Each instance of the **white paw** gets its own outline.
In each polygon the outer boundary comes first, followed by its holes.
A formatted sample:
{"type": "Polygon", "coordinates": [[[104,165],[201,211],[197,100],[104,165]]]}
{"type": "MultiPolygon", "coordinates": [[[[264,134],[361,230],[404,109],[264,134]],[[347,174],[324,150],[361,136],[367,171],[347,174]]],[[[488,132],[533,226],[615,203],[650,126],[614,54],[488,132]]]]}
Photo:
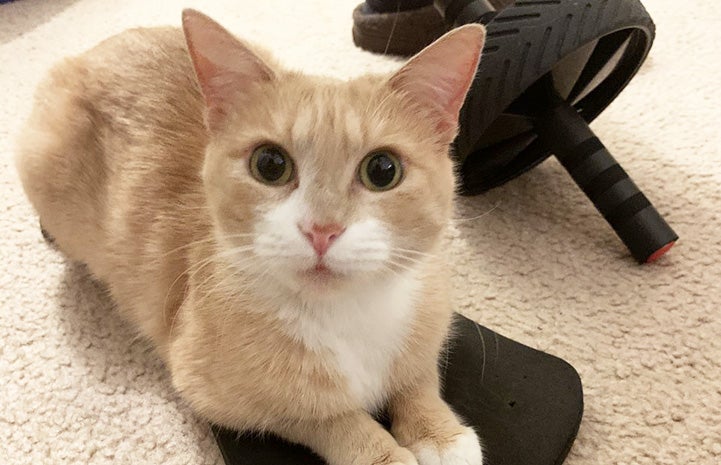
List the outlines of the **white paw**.
{"type": "Polygon", "coordinates": [[[418,461],[419,465],[483,465],[483,457],[481,445],[474,431],[470,428],[465,428],[463,433],[458,436],[451,442],[441,447],[429,442],[419,442],[408,447],[414,454],[418,461]]]}

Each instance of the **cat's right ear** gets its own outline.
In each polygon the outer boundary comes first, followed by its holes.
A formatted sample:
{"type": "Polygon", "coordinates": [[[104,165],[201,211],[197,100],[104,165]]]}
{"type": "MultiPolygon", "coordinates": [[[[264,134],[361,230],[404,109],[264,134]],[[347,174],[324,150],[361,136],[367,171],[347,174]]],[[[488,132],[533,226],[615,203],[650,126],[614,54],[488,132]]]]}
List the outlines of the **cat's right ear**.
{"type": "Polygon", "coordinates": [[[231,101],[234,95],[247,89],[257,83],[274,79],[275,75],[268,65],[245,44],[216,22],[207,16],[195,10],[185,9],[182,14],[183,29],[188,49],[207,108],[207,124],[211,129],[219,123],[227,113],[231,101]]]}

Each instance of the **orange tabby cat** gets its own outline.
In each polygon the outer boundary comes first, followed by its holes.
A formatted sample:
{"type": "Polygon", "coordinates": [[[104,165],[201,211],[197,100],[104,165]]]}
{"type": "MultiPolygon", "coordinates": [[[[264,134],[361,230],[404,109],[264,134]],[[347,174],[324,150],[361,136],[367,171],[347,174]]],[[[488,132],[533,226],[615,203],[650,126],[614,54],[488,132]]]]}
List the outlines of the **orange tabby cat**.
{"type": "Polygon", "coordinates": [[[35,107],[21,141],[17,163],[26,192],[48,232],[68,258],[86,263],[93,274],[107,284],[122,314],[152,341],[170,369],[174,385],[201,415],[216,423],[240,430],[269,431],[312,448],[332,465],[482,465],[482,451],[474,431],[464,426],[439,396],[438,357],[451,320],[448,274],[443,263],[442,237],[452,215],[454,176],[448,148],[456,134],[458,113],[477,66],[485,34],[481,26],[463,26],[440,39],[391,76],[367,76],[346,82],[288,72],[199,12],[185,10],[182,28],[135,29],[110,38],[85,54],[61,62],[38,91],[35,107]],[[382,406],[388,406],[393,428],[389,434],[371,416],[382,406]]]}

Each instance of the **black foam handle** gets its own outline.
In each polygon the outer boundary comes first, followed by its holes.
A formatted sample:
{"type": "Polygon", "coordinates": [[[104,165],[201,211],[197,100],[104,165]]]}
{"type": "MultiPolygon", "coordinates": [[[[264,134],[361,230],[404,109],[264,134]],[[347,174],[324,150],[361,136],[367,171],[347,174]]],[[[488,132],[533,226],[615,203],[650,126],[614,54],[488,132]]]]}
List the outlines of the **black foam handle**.
{"type": "Polygon", "coordinates": [[[636,259],[642,263],[651,261],[663,254],[679,238],[592,131],[581,115],[570,105],[559,97],[539,113],[533,122],[541,142],[553,152],[578,185],[583,190],[613,228],[636,259]]]}

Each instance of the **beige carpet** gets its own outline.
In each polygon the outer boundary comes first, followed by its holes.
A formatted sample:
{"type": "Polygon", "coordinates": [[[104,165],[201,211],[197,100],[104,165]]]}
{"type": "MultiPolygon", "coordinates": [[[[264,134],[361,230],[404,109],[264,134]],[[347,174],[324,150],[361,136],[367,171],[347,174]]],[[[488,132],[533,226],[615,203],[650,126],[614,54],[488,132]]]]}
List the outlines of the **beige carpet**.
{"type": "MultiPolygon", "coordinates": [[[[616,237],[555,162],[549,162],[521,178],[482,197],[461,200],[459,225],[453,250],[458,309],[506,335],[565,358],[579,370],[585,386],[586,411],[577,441],[567,461],[569,465],[624,464],[720,464],[721,456],[721,222],[721,5],[715,0],[645,0],[658,25],[658,37],[649,61],[634,82],[593,127],[683,238],[670,255],[653,266],[636,266],[616,237]]],[[[210,464],[222,461],[208,429],[173,392],[166,372],[153,354],[113,312],[101,289],[42,242],[33,211],[23,197],[12,163],[13,139],[29,108],[32,89],[50,64],[63,55],[78,52],[117,31],[136,25],[179,24],[181,7],[193,5],[224,21],[232,29],[275,50],[289,65],[339,76],[395,69],[397,62],[357,50],[350,39],[352,9],[358,0],[220,0],[190,1],[26,0],[0,7],[0,464],[210,464]]]]}

